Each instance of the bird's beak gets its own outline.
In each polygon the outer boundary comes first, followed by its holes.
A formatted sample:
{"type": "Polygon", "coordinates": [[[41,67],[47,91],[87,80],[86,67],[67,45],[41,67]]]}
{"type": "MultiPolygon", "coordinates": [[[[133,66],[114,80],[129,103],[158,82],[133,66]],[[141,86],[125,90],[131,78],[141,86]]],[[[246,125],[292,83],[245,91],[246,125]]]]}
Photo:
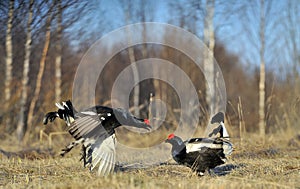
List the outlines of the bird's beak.
{"type": "Polygon", "coordinates": [[[150,121],[148,119],[144,119],[144,123],[150,126],[150,121]]]}
{"type": "Polygon", "coordinates": [[[150,124],[150,123],[149,119],[144,119],[144,123],[149,127],[146,127],[146,128],[149,132],[152,128],[150,124]]]}
{"type": "Polygon", "coordinates": [[[150,124],[150,121],[147,119],[143,119],[134,117],[134,122],[135,120],[136,126],[134,127],[142,128],[148,130],[149,132],[152,128],[150,124]]]}

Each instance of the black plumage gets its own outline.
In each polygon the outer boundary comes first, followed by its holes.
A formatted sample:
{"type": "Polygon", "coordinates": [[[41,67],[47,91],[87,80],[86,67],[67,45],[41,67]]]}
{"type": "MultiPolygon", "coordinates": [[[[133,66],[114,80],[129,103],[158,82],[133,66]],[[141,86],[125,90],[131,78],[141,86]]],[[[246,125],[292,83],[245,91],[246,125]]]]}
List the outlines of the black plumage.
{"type": "MultiPolygon", "coordinates": [[[[165,142],[172,144],[172,156],[175,161],[180,164],[185,165],[189,167],[194,171],[195,171],[201,175],[207,170],[214,168],[219,165],[226,163],[227,156],[231,154],[233,149],[226,130],[223,120],[219,120],[221,128],[217,127],[218,131],[222,137],[212,138],[194,138],[184,141],[179,137],[174,135],[175,134],[170,134],[165,142]]],[[[212,131],[216,133],[216,130],[212,131]]]]}
{"type": "Polygon", "coordinates": [[[61,155],[64,155],[71,150],[71,149],[79,144],[83,144],[82,159],[84,162],[84,166],[90,165],[91,171],[99,163],[98,175],[106,175],[114,170],[115,156],[115,129],[121,125],[125,125],[150,130],[150,127],[148,119],[143,119],[135,117],[129,112],[123,109],[117,108],[112,108],[104,106],[96,106],[77,112],[70,101],[60,103],[56,103],[58,110],[54,112],[50,112],[45,115],[43,122],[46,124],[53,121],[58,117],[64,120],[68,126],[68,132],[77,140],[70,143],[63,151],[61,155]]]}

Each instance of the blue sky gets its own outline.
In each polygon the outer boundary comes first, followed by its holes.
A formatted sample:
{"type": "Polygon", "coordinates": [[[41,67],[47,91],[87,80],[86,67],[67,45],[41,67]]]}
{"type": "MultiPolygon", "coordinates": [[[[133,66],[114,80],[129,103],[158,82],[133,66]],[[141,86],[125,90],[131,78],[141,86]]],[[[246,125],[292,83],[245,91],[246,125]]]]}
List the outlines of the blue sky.
{"type": "MultiPolygon", "coordinates": [[[[141,22],[141,18],[135,15],[143,6],[145,15],[145,21],[168,23],[178,25],[181,19],[188,23],[185,29],[194,30],[193,32],[202,39],[203,33],[203,10],[197,10],[190,4],[197,1],[189,1],[185,0],[175,1],[161,1],[157,0],[149,1],[143,1],[142,7],[139,0],[131,1],[133,2],[131,10],[129,14],[131,19],[126,19],[126,8],[128,5],[128,1],[116,0],[106,1],[108,0],[92,0],[91,3],[91,12],[83,18],[81,23],[74,27],[82,27],[86,28],[85,32],[86,36],[82,36],[77,40],[84,40],[85,37],[89,38],[91,34],[95,38],[99,38],[109,32],[127,24],[141,22]],[[191,22],[195,17],[197,18],[195,22],[191,22]]],[[[228,50],[233,53],[239,55],[242,63],[246,64],[249,68],[254,69],[259,63],[259,49],[260,45],[259,30],[260,7],[259,0],[247,1],[216,1],[214,23],[218,40],[224,43],[228,50]]],[[[266,28],[265,32],[266,46],[265,56],[267,69],[271,69],[277,72],[288,67],[291,63],[290,53],[287,49],[289,39],[284,22],[284,17],[287,11],[287,0],[274,0],[265,2],[267,7],[271,1],[271,8],[269,12],[265,8],[266,14],[266,28]],[[279,58],[278,53],[284,53],[279,58]]],[[[300,37],[300,25],[294,25],[298,38],[293,39],[300,43],[299,39],[300,37]]],[[[297,5],[298,0],[290,0],[293,4],[297,5]]],[[[296,13],[295,23],[300,15],[296,13]]],[[[202,0],[201,5],[204,9],[204,0],[202,0]]]]}

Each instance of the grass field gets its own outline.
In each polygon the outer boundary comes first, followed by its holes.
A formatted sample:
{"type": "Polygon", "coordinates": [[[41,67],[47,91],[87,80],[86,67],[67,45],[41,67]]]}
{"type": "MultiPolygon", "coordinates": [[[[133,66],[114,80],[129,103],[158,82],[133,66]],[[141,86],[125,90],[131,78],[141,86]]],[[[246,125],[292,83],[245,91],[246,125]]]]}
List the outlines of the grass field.
{"type": "MultiPolygon", "coordinates": [[[[259,140],[253,135],[242,141],[232,139],[236,149],[226,165],[233,165],[237,167],[226,174],[222,176],[206,173],[205,176],[200,177],[191,172],[189,168],[175,164],[175,162],[171,161],[165,164],[157,166],[152,166],[145,168],[132,168],[128,167],[109,176],[104,178],[97,177],[96,174],[83,167],[79,160],[78,150],[62,158],[57,155],[51,156],[46,153],[42,154],[34,153],[27,155],[28,158],[13,157],[7,158],[4,154],[0,155],[0,187],[7,188],[148,188],[233,188],[300,188],[300,156],[299,139],[295,138],[294,143],[289,142],[291,138],[287,138],[273,135],[267,137],[265,144],[261,144],[259,140]]],[[[52,150],[58,155],[59,149],[52,150]]]]}

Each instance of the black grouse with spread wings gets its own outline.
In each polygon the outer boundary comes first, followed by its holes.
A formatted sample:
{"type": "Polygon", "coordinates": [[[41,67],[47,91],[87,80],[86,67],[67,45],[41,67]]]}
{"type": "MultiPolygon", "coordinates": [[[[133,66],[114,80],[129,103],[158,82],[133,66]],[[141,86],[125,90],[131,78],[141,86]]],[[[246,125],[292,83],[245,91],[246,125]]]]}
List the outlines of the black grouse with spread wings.
{"type": "Polygon", "coordinates": [[[83,144],[82,158],[85,166],[89,165],[92,171],[98,163],[99,164],[98,175],[104,176],[107,175],[114,170],[115,160],[115,129],[122,125],[126,125],[139,128],[143,128],[149,130],[150,128],[148,119],[135,118],[131,113],[123,109],[117,108],[112,108],[104,106],[96,106],[77,112],[73,107],[71,101],[67,101],[60,104],[56,102],[56,106],[60,109],[54,112],[50,112],[45,115],[43,122],[46,124],[53,121],[58,117],[64,120],[68,126],[68,131],[76,140],[68,145],[63,151],[61,155],[64,155],[74,147],[79,144],[83,144]]]}

